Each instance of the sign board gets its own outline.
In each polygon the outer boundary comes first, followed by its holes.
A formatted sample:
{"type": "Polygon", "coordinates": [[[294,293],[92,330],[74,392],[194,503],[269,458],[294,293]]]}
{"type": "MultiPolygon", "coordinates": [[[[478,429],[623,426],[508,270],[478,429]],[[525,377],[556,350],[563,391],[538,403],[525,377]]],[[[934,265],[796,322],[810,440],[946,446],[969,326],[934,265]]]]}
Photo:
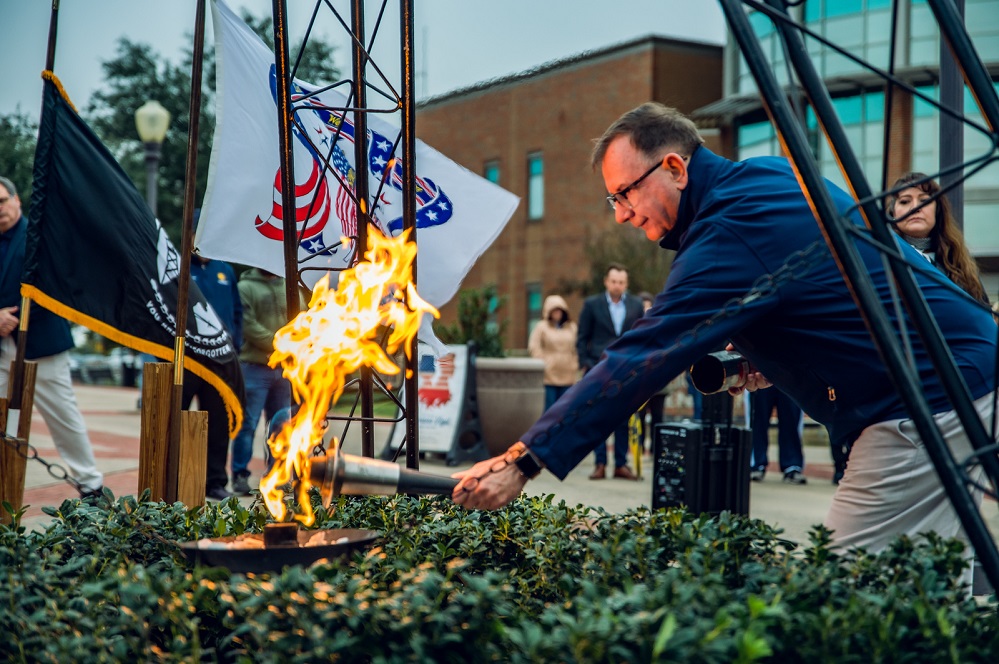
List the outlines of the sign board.
{"type": "MultiPolygon", "coordinates": [[[[468,363],[467,345],[448,345],[451,353],[437,357],[427,344],[419,343],[418,351],[418,407],[419,451],[448,454],[452,451],[462,421],[468,363]]],[[[403,442],[406,431],[404,421],[394,425],[387,449],[394,452],[403,442]]],[[[400,392],[400,400],[405,400],[400,392]]]]}

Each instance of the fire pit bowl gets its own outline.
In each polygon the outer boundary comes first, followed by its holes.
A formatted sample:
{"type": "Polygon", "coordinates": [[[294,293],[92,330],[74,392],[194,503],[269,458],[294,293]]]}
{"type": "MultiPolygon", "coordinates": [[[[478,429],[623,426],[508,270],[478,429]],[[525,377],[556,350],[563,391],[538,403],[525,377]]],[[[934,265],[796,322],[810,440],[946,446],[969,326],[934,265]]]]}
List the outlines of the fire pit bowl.
{"type": "Polygon", "coordinates": [[[371,547],[380,534],[376,531],[355,529],[328,529],[324,530],[298,530],[297,543],[275,546],[265,545],[264,534],[260,533],[184,542],[180,543],[180,548],[188,559],[196,565],[223,567],[234,573],[253,573],[276,572],[288,566],[301,565],[310,565],[320,560],[337,558],[371,547]]]}

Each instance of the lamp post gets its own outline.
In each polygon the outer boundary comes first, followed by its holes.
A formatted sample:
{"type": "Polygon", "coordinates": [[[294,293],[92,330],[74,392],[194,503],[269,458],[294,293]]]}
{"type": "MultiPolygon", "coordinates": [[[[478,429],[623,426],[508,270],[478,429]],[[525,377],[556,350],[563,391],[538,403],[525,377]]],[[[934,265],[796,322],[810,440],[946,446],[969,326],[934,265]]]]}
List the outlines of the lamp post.
{"type": "Polygon", "coordinates": [[[157,215],[157,172],[161,154],[161,147],[170,123],[170,113],[157,101],[149,100],[134,112],[137,131],[145,147],[145,159],[147,180],[146,187],[146,196],[147,202],[153,214],[157,215]]]}

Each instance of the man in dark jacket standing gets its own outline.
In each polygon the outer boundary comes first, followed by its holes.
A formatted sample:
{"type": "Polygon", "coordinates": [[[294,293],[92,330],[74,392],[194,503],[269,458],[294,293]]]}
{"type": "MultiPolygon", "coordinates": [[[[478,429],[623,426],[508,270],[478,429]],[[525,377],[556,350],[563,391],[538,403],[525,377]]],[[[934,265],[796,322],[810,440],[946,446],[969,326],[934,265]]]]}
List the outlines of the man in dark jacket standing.
{"type": "MultiPolygon", "coordinates": [[[[613,262],[606,270],[604,280],[605,292],[585,299],[578,323],[577,352],[581,368],[585,374],[598,363],[606,347],[631,327],[635,321],[643,316],[644,310],[641,300],[627,294],[628,276],[626,268],[613,262]]],[[[614,447],[615,463],[614,478],[633,480],[638,479],[627,465],[628,439],[628,415],[614,427],[614,447]]],[[[607,452],[605,443],[594,450],[595,467],[590,476],[591,480],[604,479],[606,475],[607,452]]]]}
{"type": "MultiPolygon", "coordinates": [[[[85,423],[79,409],[71,382],[68,352],[74,345],[68,322],[35,304],[31,309],[25,358],[37,362],[34,402],[49,429],[53,442],[74,479],[79,483],[83,497],[99,494],[103,485],[103,475],[97,468],[85,423]]],[[[10,365],[16,356],[20,300],[20,285],[24,263],[27,227],[27,220],[22,217],[21,203],[14,184],[9,180],[0,176],[0,395],[7,396],[10,365]]]]}
{"type": "MultiPolygon", "coordinates": [[[[229,448],[228,416],[225,404],[217,390],[203,379],[187,370],[184,377],[182,408],[188,409],[196,396],[199,408],[208,414],[206,481],[206,497],[215,500],[223,500],[233,495],[226,490],[228,479],[226,468],[229,448]]],[[[191,277],[232,339],[238,351],[242,346],[242,306],[234,270],[227,262],[205,258],[193,252],[190,265],[191,277]]],[[[200,208],[195,211],[194,224],[196,230],[200,215],[200,208]]],[[[237,395],[242,389],[234,386],[237,395]]]]}

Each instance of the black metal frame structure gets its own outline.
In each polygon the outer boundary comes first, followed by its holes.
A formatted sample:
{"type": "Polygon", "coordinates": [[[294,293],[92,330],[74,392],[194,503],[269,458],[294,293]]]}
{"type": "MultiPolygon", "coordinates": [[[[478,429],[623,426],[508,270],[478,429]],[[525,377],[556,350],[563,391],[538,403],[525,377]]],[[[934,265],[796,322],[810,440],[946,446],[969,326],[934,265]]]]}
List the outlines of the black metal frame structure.
{"type": "MultiPolygon", "coordinates": [[[[350,89],[345,107],[326,107],[340,118],[350,117],[354,125],[355,177],[353,199],[357,215],[357,234],[350,239],[355,250],[350,262],[351,267],[362,259],[368,231],[385,179],[373,193],[369,189],[367,117],[371,114],[401,113],[401,129],[393,142],[391,155],[402,164],[403,230],[410,232],[410,242],[416,242],[415,125],[415,102],[413,42],[413,0],[397,0],[399,22],[401,81],[395,86],[389,81],[371,54],[390,0],[380,0],[375,26],[369,34],[366,29],[364,0],[345,0],[343,12],[334,5],[334,0],[316,0],[301,48],[293,63],[290,58],[287,30],[287,0],[272,0],[274,32],[276,79],[285,83],[277,86],[277,99],[281,161],[282,205],[284,210],[295,210],[295,178],[291,148],[297,110],[307,108],[311,97],[329,89],[343,87],[350,89]],[[334,19],[351,38],[351,77],[310,93],[295,93],[293,79],[320,13],[334,19]],[[369,93],[384,103],[381,107],[368,104],[369,93]],[[369,72],[375,73],[378,85],[369,81],[369,72]]],[[[361,369],[360,377],[347,384],[357,386],[357,396],[349,416],[330,416],[326,419],[344,421],[344,426],[339,438],[343,441],[351,424],[358,423],[361,429],[362,456],[374,457],[374,423],[379,422],[404,422],[406,429],[406,466],[418,469],[417,376],[416,368],[403,365],[404,403],[400,402],[388,385],[370,369],[361,369]],[[402,416],[395,418],[374,417],[373,406],[375,389],[387,396],[401,408],[402,416]],[[354,415],[359,404],[360,414],[354,415]]],[[[299,260],[299,243],[307,228],[297,229],[294,214],[285,214],[283,220],[288,314],[291,318],[299,312],[298,288],[304,272],[315,268],[301,266],[307,259],[299,260]]],[[[305,130],[302,135],[322,158],[322,177],[332,170],[331,161],[335,140],[326,148],[313,142],[305,130]]],[[[417,343],[414,338],[409,349],[409,357],[417,358],[417,343]]],[[[413,270],[416,279],[415,260],[413,270]]]]}
{"type": "MultiPolygon", "coordinates": [[[[999,553],[970,492],[975,483],[966,470],[971,465],[980,465],[991,482],[993,494],[999,485],[999,458],[994,440],[977,415],[971,396],[909,267],[901,258],[880,201],[894,192],[875,193],[866,178],[832,104],[832,100],[805,47],[804,36],[834,46],[793,19],[787,8],[802,3],[785,0],[719,0],[733,35],[758,86],[768,115],[809,199],[829,245],[875,343],[969,537],[992,587],[999,588],[999,553]],[[938,429],[901,342],[859,258],[856,241],[868,242],[878,247],[888,264],[911,320],[930,353],[943,386],[977,454],[959,464],[938,429]],[[858,231],[835,208],[799,120],[774,75],[748,19],[746,7],[770,17],[783,44],[787,58],[852,191],[868,232],[858,231]]],[[[940,170],[942,175],[956,176],[952,187],[999,158],[999,104],[990,76],[976,53],[953,0],[928,0],[940,29],[989,127],[983,127],[964,118],[963,112],[929,100],[945,114],[976,126],[993,139],[990,154],[940,170]]],[[[840,53],[884,78],[887,86],[898,86],[917,96],[927,99],[895,76],[838,49],[840,53]]]]}

